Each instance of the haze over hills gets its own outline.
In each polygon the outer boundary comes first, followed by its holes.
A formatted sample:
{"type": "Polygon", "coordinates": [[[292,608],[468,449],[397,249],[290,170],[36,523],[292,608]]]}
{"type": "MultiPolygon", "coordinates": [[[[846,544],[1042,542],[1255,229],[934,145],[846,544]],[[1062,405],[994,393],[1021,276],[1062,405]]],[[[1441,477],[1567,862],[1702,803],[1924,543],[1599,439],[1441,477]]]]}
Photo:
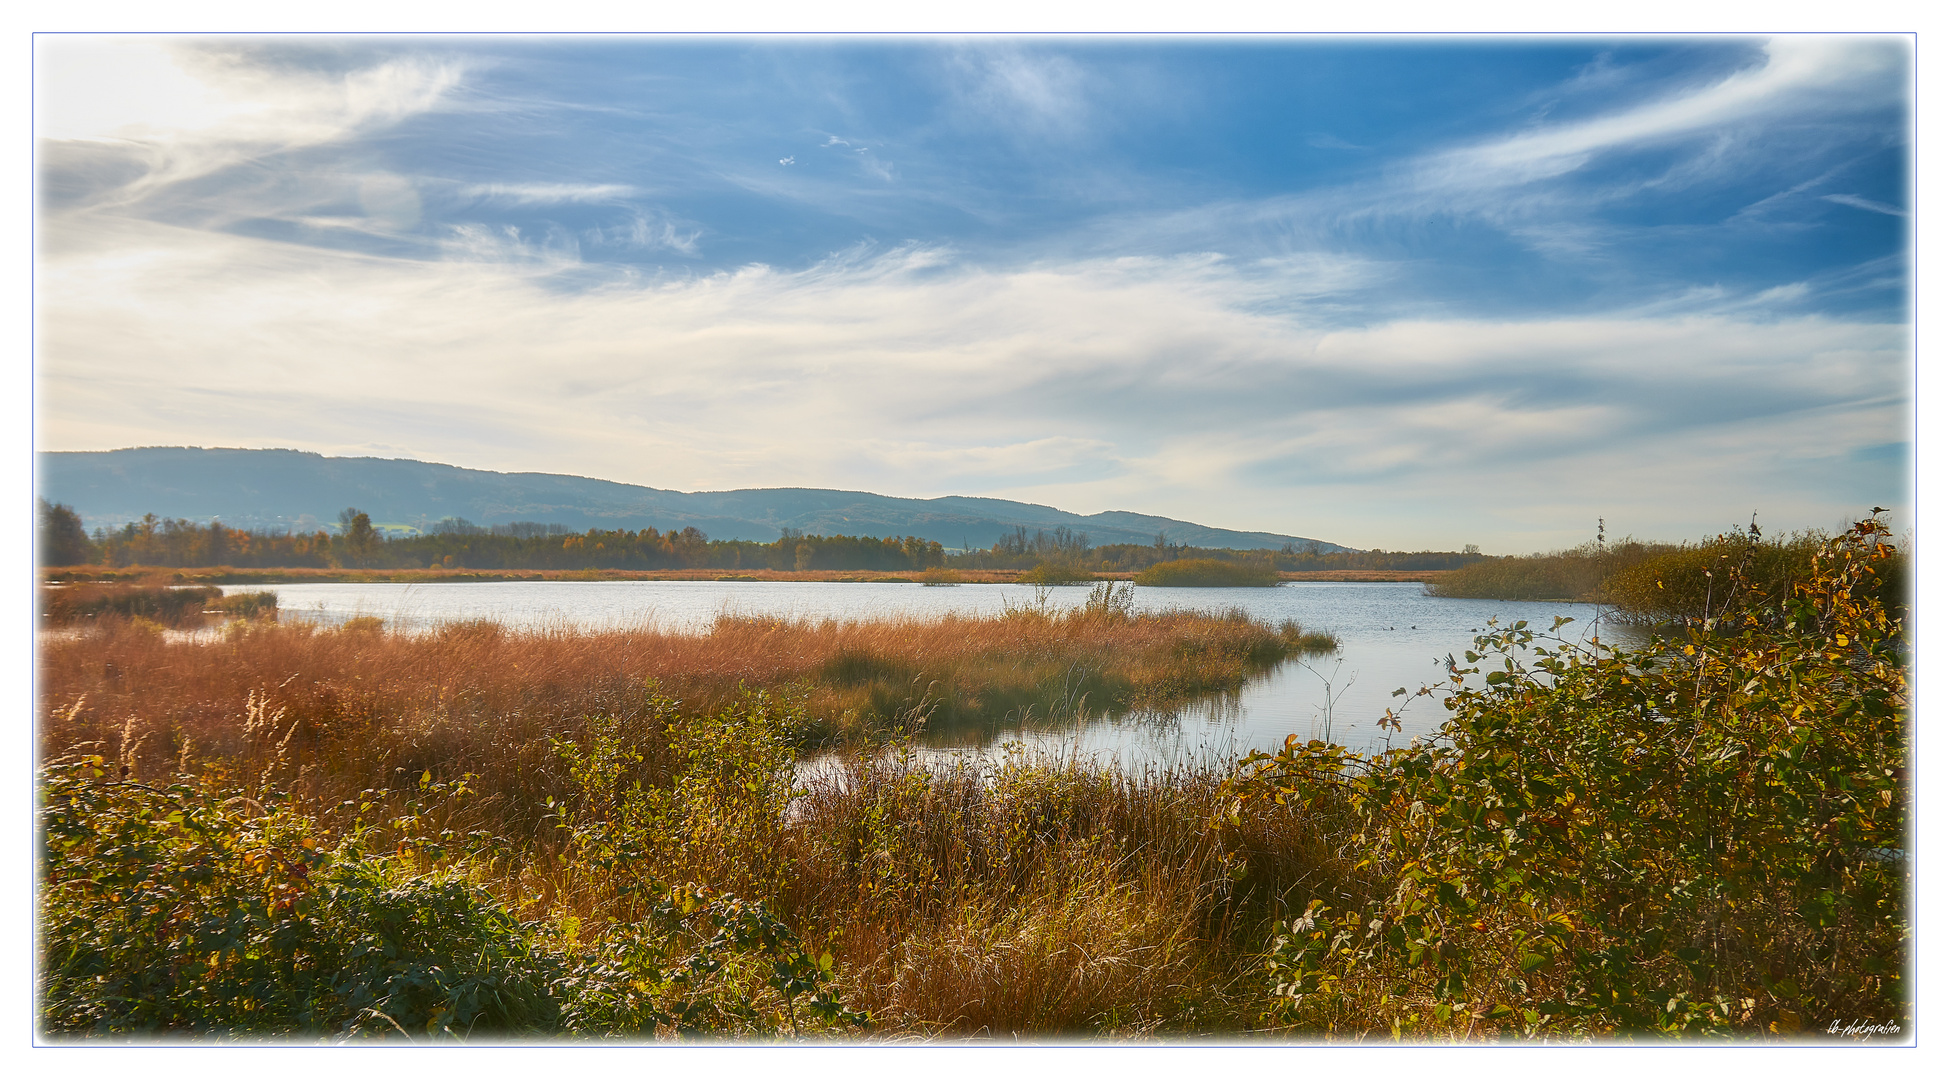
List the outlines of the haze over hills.
{"type": "Polygon", "coordinates": [[[483,525],[530,521],[584,529],[698,528],[714,539],[772,541],[788,528],[822,535],[919,536],[950,548],[987,547],[1006,531],[1065,528],[1088,534],[1092,544],[1152,543],[1160,532],[1172,544],[1245,549],[1318,546],[1324,552],[1348,548],[1300,536],[1229,530],[1127,511],[1080,515],[1037,504],[981,497],[899,498],[864,492],[803,488],[773,488],[689,493],[560,474],[491,472],[407,459],[337,458],[298,450],[146,447],[95,452],[38,453],[40,497],[72,506],[88,528],[116,528],[147,513],[252,529],[310,529],[335,521],[338,510],[355,505],[377,522],[426,527],[452,516],[483,525]]]}

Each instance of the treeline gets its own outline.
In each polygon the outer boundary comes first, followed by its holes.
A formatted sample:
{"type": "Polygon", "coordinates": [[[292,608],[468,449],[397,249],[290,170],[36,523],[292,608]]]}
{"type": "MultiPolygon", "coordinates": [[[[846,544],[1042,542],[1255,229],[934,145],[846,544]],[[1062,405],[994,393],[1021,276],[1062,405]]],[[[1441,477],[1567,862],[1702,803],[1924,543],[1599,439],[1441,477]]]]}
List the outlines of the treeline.
{"type": "Polygon", "coordinates": [[[486,569],[722,569],[906,571],[946,566],[962,569],[1031,569],[1050,566],[1066,568],[1083,577],[1096,573],[1138,573],[1161,563],[1193,559],[1219,560],[1251,567],[1254,571],[1449,570],[1485,560],[1472,546],[1461,552],[1326,551],[1316,544],[1257,550],[1206,548],[1168,542],[1160,533],[1152,543],[1091,545],[1087,532],[1014,528],[989,547],[949,555],[940,543],[915,537],[818,536],[787,528],[777,541],[712,540],[696,528],[572,531],[561,525],[526,521],[484,526],[448,517],[420,536],[386,537],[355,507],[339,513],[337,529],[283,533],[148,516],[114,530],[98,529],[90,536],[71,507],[40,501],[40,563],[48,566],[181,567],[413,569],[427,567],[486,569]]]}
{"type": "Polygon", "coordinates": [[[351,507],[341,513],[337,531],[279,533],[149,516],[115,530],[99,529],[90,537],[71,507],[40,501],[40,563],[47,566],[278,567],[409,569],[428,567],[484,569],[620,569],[923,570],[944,565],[945,551],[939,543],[914,537],[810,536],[789,529],[775,542],[714,541],[697,529],[590,530],[573,534],[562,525],[522,522],[487,527],[450,517],[423,535],[389,538],[374,528],[368,515],[351,507]]]}
{"type": "Polygon", "coordinates": [[[1031,532],[1020,526],[1000,536],[993,546],[947,557],[947,565],[969,569],[1030,569],[1050,566],[1069,567],[1093,572],[1138,573],[1160,564],[1190,559],[1217,560],[1272,571],[1406,571],[1455,569],[1485,559],[1472,544],[1460,552],[1327,551],[1319,544],[1287,544],[1283,548],[1246,550],[1198,547],[1170,542],[1160,532],[1151,544],[1109,544],[1092,547],[1087,532],[1073,532],[1065,527],[1031,532]]]}

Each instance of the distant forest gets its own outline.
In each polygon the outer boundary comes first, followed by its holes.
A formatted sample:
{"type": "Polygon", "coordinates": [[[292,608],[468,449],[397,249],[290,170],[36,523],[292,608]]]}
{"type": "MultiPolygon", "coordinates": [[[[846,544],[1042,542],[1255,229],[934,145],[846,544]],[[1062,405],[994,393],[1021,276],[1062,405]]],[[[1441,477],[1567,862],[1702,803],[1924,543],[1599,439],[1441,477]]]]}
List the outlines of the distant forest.
{"type": "Polygon", "coordinates": [[[1028,570],[1048,563],[1106,572],[1135,572],[1161,562],[1194,557],[1246,561],[1280,570],[1434,570],[1459,568],[1484,557],[1476,552],[1323,551],[1316,545],[1288,545],[1280,550],[1207,549],[1169,543],[1160,534],[1152,544],[1091,545],[1088,534],[1058,527],[1052,531],[1017,528],[1001,535],[991,547],[950,555],[939,542],[911,537],[819,536],[788,529],[774,542],[712,540],[696,528],[660,532],[656,529],[571,532],[563,525],[528,522],[484,526],[449,517],[420,536],[386,537],[355,507],[340,512],[336,529],[296,532],[232,529],[216,521],[204,524],[149,515],[114,530],[97,528],[90,536],[71,507],[39,501],[39,561],[43,566],[409,569],[436,567],[490,570],[719,569],[919,571],[937,567],[1028,570]]]}

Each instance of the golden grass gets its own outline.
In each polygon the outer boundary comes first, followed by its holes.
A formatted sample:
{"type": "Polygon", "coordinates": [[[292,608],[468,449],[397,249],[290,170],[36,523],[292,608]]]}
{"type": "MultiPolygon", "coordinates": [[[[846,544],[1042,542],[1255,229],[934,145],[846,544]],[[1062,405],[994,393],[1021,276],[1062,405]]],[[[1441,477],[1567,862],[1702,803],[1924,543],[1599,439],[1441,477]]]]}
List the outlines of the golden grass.
{"type": "Polygon", "coordinates": [[[856,756],[813,780],[797,811],[788,846],[794,869],[781,904],[794,912],[846,912],[832,943],[849,976],[849,997],[896,1030],[953,1037],[1099,1035],[1136,1036],[1251,1029],[1264,996],[1255,965],[1267,920],[1289,887],[1312,888],[1340,870],[1330,825],[1283,809],[1256,808],[1237,824],[1225,821],[1224,763],[1128,772],[1016,754],[983,769],[964,763],[924,767],[901,755],[856,756]]]}
{"type": "Polygon", "coordinates": [[[1279,585],[1280,575],[1267,563],[1241,562],[1219,559],[1194,558],[1173,560],[1154,564],[1136,575],[1136,584],[1143,586],[1219,587],[1266,587],[1279,585]]]}
{"type": "Polygon", "coordinates": [[[723,617],[705,633],[514,631],[490,622],[455,623],[425,636],[266,623],[235,625],[217,638],[186,642],[111,620],[69,639],[41,641],[40,741],[44,760],[90,751],[124,763],[132,780],[213,774],[248,799],[281,789],[330,831],[418,815],[374,840],[445,830],[493,837],[448,856],[525,918],[578,919],[586,934],[633,917],[613,874],[581,859],[554,815],[569,805],[640,837],[629,871],[671,882],[692,881],[772,904],[808,939],[832,949],[848,1003],[875,1011],[879,1036],[1141,1035],[1250,1030],[1264,998],[1257,961],[1285,891],[1340,874],[1332,825],[1269,806],[1228,824],[1223,785],[1230,763],[1136,773],[1011,755],[998,764],[918,764],[912,754],[855,747],[794,784],[777,780],[778,742],[829,734],[847,714],[862,734],[880,720],[1037,714],[1166,703],[1228,685],[1297,648],[1298,627],[1275,629],[1237,615],[1084,616],[1018,612],[1002,617],[840,622],[723,617]],[[726,720],[750,704],[739,685],[797,699],[819,729],[772,733],[726,720]],[[592,790],[576,779],[563,745],[594,746],[620,748],[618,784],[592,790]],[[469,779],[470,795],[425,800],[423,779],[469,779]],[[651,680],[681,705],[657,701],[644,687],[651,680]]]}
{"type": "Polygon", "coordinates": [[[150,574],[139,577],[102,582],[84,581],[62,584],[42,584],[39,589],[40,620],[44,625],[58,626],[82,623],[90,620],[139,617],[171,625],[202,621],[204,609],[221,603],[221,591],[212,585],[182,585],[172,576],[150,574]]]}
{"type": "MultiPolygon", "coordinates": [[[[795,736],[816,743],[924,718],[937,727],[1076,718],[1077,714],[1169,705],[1199,694],[1239,687],[1247,675],[1287,656],[1292,637],[1241,617],[1182,613],[1101,619],[1031,613],[999,618],[954,617],[852,622],[723,617],[705,634],[628,631],[512,630],[487,622],[454,623],[425,635],[375,633],[367,626],[328,631],[305,624],[235,626],[216,641],[176,641],[112,619],[83,635],[40,643],[41,741],[47,757],[102,743],[147,774],[182,762],[249,754],[240,723],[252,706],[275,716],[314,769],[362,786],[386,786],[395,771],[502,776],[541,768],[548,737],[575,738],[590,715],[607,714],[631,722],[642,717],[651,680],[691,711],[714,711],[734,699],[740,686],[795,692],[812,722],[795,736]]],[[[510,780],[509,798],[531,793],[526,784],[510,780]]]]}

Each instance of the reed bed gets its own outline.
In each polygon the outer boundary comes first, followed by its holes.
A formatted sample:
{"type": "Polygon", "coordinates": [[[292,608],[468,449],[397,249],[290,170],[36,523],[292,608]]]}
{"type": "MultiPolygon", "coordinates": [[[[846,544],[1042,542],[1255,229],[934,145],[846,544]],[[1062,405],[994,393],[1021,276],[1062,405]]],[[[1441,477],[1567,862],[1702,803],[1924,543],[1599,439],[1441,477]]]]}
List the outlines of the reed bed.
{"type": "Polygon", "coordinates": [[[921,765],[905,754],[858,755],[813,781],[802,800],[792,851],[797,869],[784,903],[796,911],[848,911],[834,948],[848,960],[850,994],[895,1028],[936,1036],[1113,1034],[1124,1037],[1252,1030],[1264,1003],[1257,968],[1268,924],[1289,911],[1288,894],[1350,879],[1351,865],[1338,854],[1346,822],[1285,808],[1255,807],[1230,818],[1229,761],[1120,770],[1017,753],[993,764],[921,765]]]}
{"type": "MultiPolygon", "coordinates": [[[[1139,1035],[1250,1029],[1264,996],[1254,969],[1285,889],[1338,864],[1321,823],[1272,807],[1225,819],[1227,762],[1133,772],[1013,753],[999,763],[920,763],[903,732],[946,715],[1068,714],[1167,702],[1228,685],[1300,648],[1299,627],[1274,628],[1237,616],[1104,611],[854,622],[723,617],[706,633],[530,631],[471,621],[412,636],[372,629],[237,623],[209,642],[171,640],[149,625],[111,620],[41,647],[40,747],[49,764],[99,757],[127,785],[199,782],[223,807],[277,805],[310,824],[319,851],[352,836],[429,881],[461,876],[489,893],[567,960],[644,924],[643,881],[693,886],[769,906],[802,939],[835,959],[830,981],[849,1006],[871,1012],[878,1036],[1139,1035]],[[834,715],[856,724],[836,766],[798,780],[793,767],[799,749],[835,734],[834,715]]],[[[719,973],[764,989],[761,967],[719,973]]]]}
{"type": "Polygon", "coordinates": [[[1174,560],[1155,564],[1135,575],[1136,584],[1144,586],[1215,587],[1270,587],[1280,584],[1280,576],[1269,561],[1261,563],[1204,558],[1174,560]]]}
{"type": "MultiPolygon", "coordinates": [[[[88,581],[40,586],[39,601],[41,621],[48,626],[68,626],[96,619],[122,619],[143,618],[161,624],[176,625],[189,621],[200,621],[205,609],[223,602],[222,589],[209,585],[182,585],[162,575],[151,575],[128,581],[106,582],[88,581]]],[[[263,606],[261,598],[250,601],[253,613],[263,606]]],[[[243,594],[257,598],[264,594],[243,594]]]]}
{"type": "Polygon", "coordinates": [[[1004,618],[953,617],[852,622],[723,616],[703,635],[653,631],[511,630],[489,621],[456,622],[423,636],[373,632],[370,622],[336,630],[304,625],[234,625],[215,643],[173,640],[138,622],[107,620],[89,634],[41,643],[42,744],[51,756],[106,739],[140,771],[240,753],[242,719],[251,707],[282,716],[291,738],[324,770],[361,772],[364,781],[383,783],[392,768],[490,774],[545,735],[573,735],[588,714],[640,717],[651,681],[690,710],[715,711],[746,687],[795,694],[804,703],[805,727],[793,735],[806,745],[847,739],[894,725],[966,726],[1169,705],[1203,693],[1230,689],[1299,649],[1331,648],[1330,639],[1256,623],[1240,615],[1171,614],[1100,617],[1019,612],[1004,618]]]}

